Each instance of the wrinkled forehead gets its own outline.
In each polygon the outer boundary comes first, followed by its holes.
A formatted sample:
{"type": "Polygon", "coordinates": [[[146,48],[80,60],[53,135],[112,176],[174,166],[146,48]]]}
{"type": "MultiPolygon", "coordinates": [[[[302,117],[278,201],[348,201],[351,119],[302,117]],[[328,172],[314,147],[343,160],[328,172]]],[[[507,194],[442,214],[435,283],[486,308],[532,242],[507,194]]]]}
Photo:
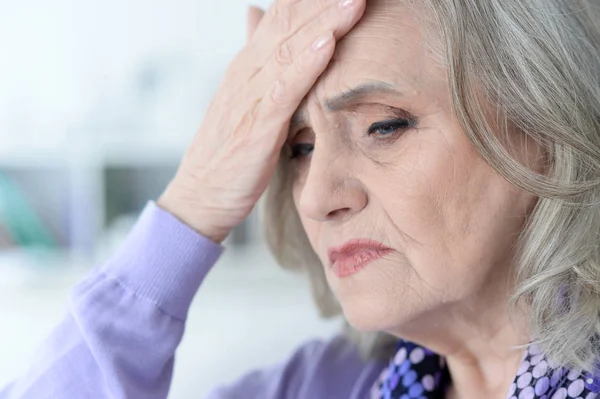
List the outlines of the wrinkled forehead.
{"type": "Polygon", "coordinates": [[[329,97],[350,88],[374,81],[382,81],[388,83],[401,90],[422,90],[436,82],[443,84],[446,76],[439,60],[438,34],[432,28],[431,15],[414,0],[409,4],[402,0],[368,0],[364,16],[351,32],[338,43],[334,57],[327,70],[308,95],[329,97]]]}

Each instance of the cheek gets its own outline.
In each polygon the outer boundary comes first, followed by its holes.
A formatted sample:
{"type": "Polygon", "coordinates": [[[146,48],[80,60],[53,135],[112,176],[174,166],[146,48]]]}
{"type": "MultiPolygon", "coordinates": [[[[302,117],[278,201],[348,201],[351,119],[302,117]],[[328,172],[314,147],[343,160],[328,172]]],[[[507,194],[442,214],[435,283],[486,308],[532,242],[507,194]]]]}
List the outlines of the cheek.
{"type": "Polygon", "coordinates": [[[427,285],[442,290],[447,298],[467,295],[464,291],[473,292],[492,271],[495,264],[505,258],[523,223],[523,217],[528,200],[524,194],[514,189],[490,168],[479,156],[459,129],[455,131],[435,131],[425,132],[413,141],[393,168],[388,169],[386,181],[395,181],[393,185],[381,186],[377,197],[397,230],[412,268],[427,285]],[[457,281],[462,282],[458,289],[457,281]]]}
{"type": "MultiPolygon", "coordinates": [[[[372,190],[394,224],[400,231],[405,239],[405,244],[409,246],[420,245],[430,245],[430,241],[435,237],[445,237],[450,231],[447,221],[448,216],[457,217],[456,210],[449,212],[449,201],[454,194],[462,195],[461,191],[453,194],[460,178],[451,149],[445,145],[441,132],[429,132],[420,132],[406,141],[404,149],[394,162],[388,162],[378,171],[370,174],[379,176],[383,184],[371,185],[372,190]]],[[[453,199],[457,204],[464,203],[464,200],[453,199]]]]}

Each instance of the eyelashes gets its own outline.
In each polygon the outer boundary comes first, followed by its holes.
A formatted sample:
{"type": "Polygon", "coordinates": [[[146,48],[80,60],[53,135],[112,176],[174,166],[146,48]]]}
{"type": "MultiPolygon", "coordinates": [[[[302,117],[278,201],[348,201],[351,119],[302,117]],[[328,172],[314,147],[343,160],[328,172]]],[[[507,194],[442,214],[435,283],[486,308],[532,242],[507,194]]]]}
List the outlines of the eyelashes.
{"type": "Polygon", "coordinates": [[[289,148],[291,148],[291,152],[290,159],[295,159],[300,157],[307,156],[312,152],[314,148],[314,144],[308,143],[299,143],[294,145],[293,145],[289,148]]]}
{"type": "MultiPolygon", "coordinates": [[[[416,120],[405,118],[393,118],[387,120],[379,121],[371,124],[367,130],[366,135],[378,141],[383,140],[395,139],[401,133],[408,129],[416,127],[416,120]]],[[[297,143],[290,146],[291,154],[289,159],[295,159],[308,156],[314,149],[314,144],[306,142],[307,143],[297,143]]]]}
{"type": "Polygon", "coordinates": [[[377,135],[380,136],[389,136],[397,132],[397,131],[406,129],[413,126],[413,123],[408,119],[399,119],[395,119],[378,122],[373,123],[368,129],[367,132],[369,136],[377,135]]]}

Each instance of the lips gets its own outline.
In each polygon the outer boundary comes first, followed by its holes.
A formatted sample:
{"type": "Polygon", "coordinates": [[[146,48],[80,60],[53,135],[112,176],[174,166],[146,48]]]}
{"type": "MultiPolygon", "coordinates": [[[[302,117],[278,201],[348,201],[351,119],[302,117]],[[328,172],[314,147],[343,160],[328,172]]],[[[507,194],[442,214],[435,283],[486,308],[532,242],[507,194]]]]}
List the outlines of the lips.
{"type": "Polygon", "coordinates": [[[333,272],[339,277],[346,277],[356,273],[364,268],[370,263],[380,258],[393,251],[392,249],[385,246],[381,243],[376,241],[363,239],[351,240],[339,247],[333,247],[328,249],[328,254],[330,266],[333,272]]]}

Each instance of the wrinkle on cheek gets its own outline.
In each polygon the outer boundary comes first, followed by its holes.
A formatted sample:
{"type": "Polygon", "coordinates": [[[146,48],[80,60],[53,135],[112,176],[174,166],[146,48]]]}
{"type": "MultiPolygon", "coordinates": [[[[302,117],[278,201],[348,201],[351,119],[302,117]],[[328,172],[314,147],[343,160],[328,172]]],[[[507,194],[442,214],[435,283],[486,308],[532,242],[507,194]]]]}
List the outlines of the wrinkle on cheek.
{"type": "Polygon", "coordinates": [[[427,148],[424,159],[427,163],[421,167],[425,174],[425,181],[428,187],[428,198],[431,222],[435,223],[438,243],[446,254],[452,253],[451,249],[456,243],[465,238],[471,228],[472,208],[481,192],[473,187],[482,188],[477,176],[481,171],[477,156],[459,126],[450,114],[441,114],[435,118],[446,125],[444,128],[440,127],[427,133],[432,140],[425,144],[427,148]]]}
{"type": "Polygon", "coordinates": [[[420,275],[417,270],[411,267],[405,267],[400,277],[396,271],[390,271],[385,273],[385,277],[396,284],[391,286],[387,285],[387,290],[383,294],[390,298],[394,298],[411,312],[415,309],[421,308],[423,304],[431,302],[436,297],[440,294],[438,289],[433,286],[420,275]]]}
{"type": "MultiPolygon", "coordinates": [[[[440,158],[439,174],[436,189],[433,193],[433,208],[436,214],[436,220],[441,228],[440,230],[448,234],[452,234],[452,227],[456,223],[455,219],[457,215],[456,205],[465,205],[463,199],[457,199],[455,195],[466,188],[459,183],[460,175],[465,171],[459,171],[457,166],[460,162],[460,158],[447,137],[447,133],[440,130],[438,134],[442,148],[441,151],[444,156],[440,158]]],[[[443,239],[445,245],[448,239],[443,239]]]]}
{"type": "Polygon", "coordinates": [[[391,191],[382,192],[382,197],[379,201],[385,204],[386,212],[389,214],[396,231],[400,232],[408,247],[412,246],[417,252],[428,251],[440,252],[440,242],[444,241],[444,211],[446,206],[440,198],[448,196],[443,192],[448,188],[444,169],[445,163],[436,158],[438,152],[431,149],[441,145],[423,140],[412,145],[410,149],[405,152],[404,157],[399,159],[394,168],[389,167],[385,175],[389,181],[393,181],[393,187],[387,186],[391,191]]]}
{"type": "Polygon", "coordinates": [[[394,186],[393,190],[396,191],[400,198],[416,199],[424,197],[425,193],[424,190],[429,184],[426,182],[431,179],[427,172],[430,167],[427,162],[428,152],[427,148],[427,143],[408,136],[407,141],[411,139],[412,144],[408,147],[398,143],[391,144],[399,149],[390,156],[387,156],[385,160],[378,163],[382,172],[389,176],[393,176],[394,186]]]}

